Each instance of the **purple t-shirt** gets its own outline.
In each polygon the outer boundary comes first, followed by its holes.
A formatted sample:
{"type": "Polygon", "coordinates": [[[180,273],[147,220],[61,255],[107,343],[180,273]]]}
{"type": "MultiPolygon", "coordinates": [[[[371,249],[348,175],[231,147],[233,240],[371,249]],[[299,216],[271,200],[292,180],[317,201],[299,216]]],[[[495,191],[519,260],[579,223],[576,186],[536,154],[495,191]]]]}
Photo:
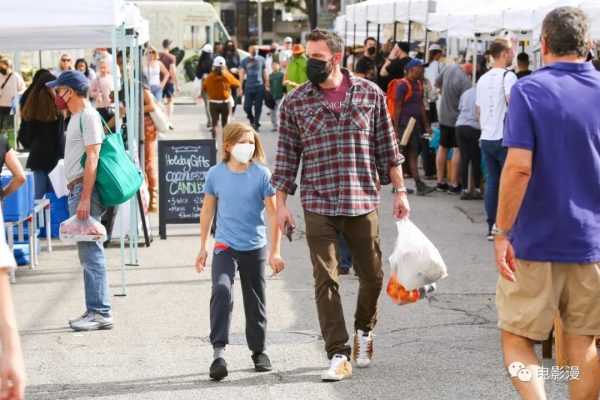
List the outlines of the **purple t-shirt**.
{"type": "Polygon", "coordinates": [[[424,94],[423,85],[416,81],[411,81],[412,89],[412,95],[405,102],[405,98],[409,91],[408,83],[402,82],[397,86],[396,99],[397,107],[401,107],[399,125],[403,127],[407,125],[411,117],[415,119],[417,124],[422,128],[425,128],[422,125],[424,101],[424,94]]]}
{"type": "Polygon", "coordinates": [[[547,261],[571,263],[591,263],[600,261],[600,114],[597,109],[600,99],[600,73],[595,70],[591,63],[554,63],[518,81],[511,91],[504,141],[507,147],[531,150],[533,154],[533,165],[532,174],[523,203],[511,236],[517,258],[532,261],[547,261]]]}
{"type": "Polygon", "coordinates": [[[345,73],[341,85],[336,88],[332,89],[321,89],[325,99],[327,105],[329,109],[339,116],[341,112],[347,93],[351,85],[349,78],[345,73]]]}

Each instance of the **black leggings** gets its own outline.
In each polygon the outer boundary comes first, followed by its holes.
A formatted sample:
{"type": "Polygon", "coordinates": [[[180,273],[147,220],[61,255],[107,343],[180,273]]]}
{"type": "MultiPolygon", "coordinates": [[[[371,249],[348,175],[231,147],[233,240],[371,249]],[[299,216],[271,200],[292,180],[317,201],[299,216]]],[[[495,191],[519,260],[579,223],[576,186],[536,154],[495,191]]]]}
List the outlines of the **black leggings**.
{"type": "Polygon", "coordinates": [[[479,140],[481,135],[481,131],[469,126],[456,126],[456,134],[461,156],[460,167],[462,184],[464,188],[467,188],[469,184],[469,164],[471,164],[475,188],[480,188],[481,186],[482,175],[481,166],[481,154],[479,144],[479,140]]]}

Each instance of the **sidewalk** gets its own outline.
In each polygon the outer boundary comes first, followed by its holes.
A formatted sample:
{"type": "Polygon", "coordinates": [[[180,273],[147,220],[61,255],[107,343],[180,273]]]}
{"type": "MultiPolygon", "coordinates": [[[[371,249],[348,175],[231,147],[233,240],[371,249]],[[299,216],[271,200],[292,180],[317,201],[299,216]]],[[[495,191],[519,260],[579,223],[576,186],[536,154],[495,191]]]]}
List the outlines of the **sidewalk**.
{"type": "MultiPolygon", "coordinates": [[[[18,270],[18,284],[13,286],[29,378],[28,399],[137,399],[141,400],[190,399],[216,400],[269,399],[285,400],[424,399],[512,399],[516,397],[502,365],[494,302],[497,273],[493,262],[492,245],[485,240],[483,204],[437,193],[425,198],[410,196],[413,220],[439,248],[449,267],[449,278],[439,284],[439,293],[435,299],[403,307],[394,306],[384,293],[381,298],[379,324],[376,330],[374,363],[369,370],[356,369],[353,380],[336,384],[322,384],[318,378],[326,365],[315,309],[312,274],[298,195],[289,199],[299,225],[294,242],[283,241],[283,254],[288,268],[279,276],[268,280],[269,352],[275,369],[271,374],[253,373],[250,353],[245,346],[243,310],[238,282],[236,288],[231,344],[226,353],[231,375],[221,384],[208,381],[208,368],[212,360],[212,350],[207,338],[209,330],[210,269],[198,275],[193,267],[199,244],[199,226],[170,226],[166,242],[157,238],[157,217],[151,218],[155,241],[149,249],[139,248],[140,266],[127,268],[128,297],[112,297],[116,327],[111,331],[73,334],[67,327],[67,320],[83,313],[83,283],[75,248],[58,244],[53,254],[43,253],[37,270],[18,270]]],[[[174,123],[176,131],[167,138],[208,138],[202,109],[191,105],[177,105],[174,123]]],[[[387,188],[382,191],[381,234],[384,257],[389,257],[396,238],[394,221],[391,217],[391,194],[387,188]]],[[[353,275],[343,277],[342,290],[348,328],[352,326],[358,282],[353,275]]],[[[112,294],[120,293],[119,248],[108,249],[112,294]]],[[[262,136],[272,165],[276,143],[268,117],[264,115],[262,136]]],[[[566,398],[566,385],[554,385],[549,398],[566,398]]],[[[243,119],[243,112],[239,108],[235,117],[243,119]]]]}

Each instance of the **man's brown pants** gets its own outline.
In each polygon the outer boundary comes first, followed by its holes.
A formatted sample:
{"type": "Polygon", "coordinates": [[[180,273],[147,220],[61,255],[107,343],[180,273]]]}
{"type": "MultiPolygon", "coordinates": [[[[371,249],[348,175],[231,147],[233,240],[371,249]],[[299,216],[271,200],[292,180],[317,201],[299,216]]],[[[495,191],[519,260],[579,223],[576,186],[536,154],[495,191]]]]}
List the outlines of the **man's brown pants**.
{"type": "Polygon", "coordinates": [[[370,332],[375,326],[377,319],[377,305],[383,283],[382,258],[380,246],[378,212],[374,211],[365,215],[354,217],[339,216],[329,217],[305,211],[306,232],[311,258],[315,283],[315,294],[318,314],[322,335],[325,341],[325,347],[329,358],[336,354],[351,355],[351,349],[348,343],[349,337],[347,332],[339,289],[337,233],[342,233],[350,248],[354,266],[359,278],[359,289],[354,328],[370,332]]]}

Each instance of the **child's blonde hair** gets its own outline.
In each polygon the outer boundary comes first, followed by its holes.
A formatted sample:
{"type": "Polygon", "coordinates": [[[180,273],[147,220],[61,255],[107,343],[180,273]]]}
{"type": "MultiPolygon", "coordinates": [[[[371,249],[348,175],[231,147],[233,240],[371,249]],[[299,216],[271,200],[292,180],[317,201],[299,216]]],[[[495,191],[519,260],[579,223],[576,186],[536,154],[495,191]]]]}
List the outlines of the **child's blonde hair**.
{"type": "Polygon", "coordinates": [[[266,164],[266,155],[260,137],[254,129],[248,124],[241,122],[233,122],[226,125],[223,131],[223,155],[222,159],[224,162],[228,162],[231,156],[230,152],[225,150],[226,146],[231,147],[238,143],[245,133],[252,133],[255,143],[255,151],[251,159],[266,164]]]}

